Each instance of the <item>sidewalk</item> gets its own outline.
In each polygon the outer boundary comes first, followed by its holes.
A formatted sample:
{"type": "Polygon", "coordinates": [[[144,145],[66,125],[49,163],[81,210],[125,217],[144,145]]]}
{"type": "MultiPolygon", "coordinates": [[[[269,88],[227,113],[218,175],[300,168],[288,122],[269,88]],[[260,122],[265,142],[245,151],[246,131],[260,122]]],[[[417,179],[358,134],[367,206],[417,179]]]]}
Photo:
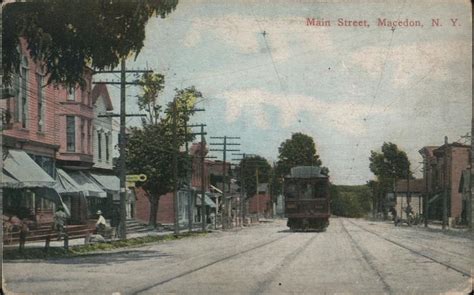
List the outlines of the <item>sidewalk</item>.
{"type": "MultiPolygon", "coordinates": [[[[467,237],[474,240],[474,231],[470,231],[469,228],[447,227],[444,231],[442,228],[442,224],[437,222],[429,222],[426,228],[423,223],[416,225],[412,225],[411,227],[416,229],[421,230],[456,236],[460,236],[467,237]]],[[[370,218],[366,218],[367,221],[374,222],[379,222],[393,225],[393,221],[389,220],[383,220],[370,218]]],[[[409,226],[405,224],[403,224],[398,226],[407,227],[409,226]]]]}
{"type": "MultiPolygon", "coordinates": [[[[173,235],[175,231],[169,230],[161,231],[155,230],[151,230],[146,232],[132,233],[127,234],[127,239],[131,239],[136,238],[150,236],[160,236],[173,235]]],[[[75,239],[70,239],[68,242],[68,246],[71,247],[85,245],[85,238],[77,238],[75,239]]],[[[25,244],[25,248],[38,248],[45,247],[45,240],[41,241],[29,242],[25,244]]],[[[49,246],[52,247],[64,247],[64,240],[57,241],[56,239],[51,239],[49,246]]],[[[13,245],[4,245],[4,248],[11,249],[17,248],[19,247],[18,243],[13,245]]],[[[189,229],[180,229],[180,233],[185,233],[189,232],[189,229]]],[[[195,232],[199,232],[200,228],[196,228],[191,231],[195,232]]],[[[120,239],[115,239],[112,241],[117,241],[120,239]]]]}

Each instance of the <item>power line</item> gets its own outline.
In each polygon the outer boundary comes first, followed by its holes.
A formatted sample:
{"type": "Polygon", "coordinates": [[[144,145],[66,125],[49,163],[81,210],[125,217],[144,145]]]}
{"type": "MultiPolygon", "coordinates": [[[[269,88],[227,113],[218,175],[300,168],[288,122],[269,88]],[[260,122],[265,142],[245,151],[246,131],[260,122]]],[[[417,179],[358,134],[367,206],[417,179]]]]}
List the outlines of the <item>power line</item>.
{"type": "MultiPolygon", "coordinates": [[[[227,164],[226,162],[227,152],[240,151],[240,149],[228,149],[227,146],[236,146],[241,144],[228,142],[228,140],[239,140],[241,137],[223,136],[214,136],[210,139],[219,139],[223,141],[210,143],[211,146],[222,146],[222,149],[210,149],[210,151],[219,151],[223,152],[222,173],[223,178],[222,185],[222,196],[224,203],[223,221],[222,224],[224,229],[229,229],[233,223],[230,219],[231,206],[231,202],[225,197],[226,192],[227,172],[227,164]]],[[[230,182],[229,185],[230,187],[230,182]]]]}

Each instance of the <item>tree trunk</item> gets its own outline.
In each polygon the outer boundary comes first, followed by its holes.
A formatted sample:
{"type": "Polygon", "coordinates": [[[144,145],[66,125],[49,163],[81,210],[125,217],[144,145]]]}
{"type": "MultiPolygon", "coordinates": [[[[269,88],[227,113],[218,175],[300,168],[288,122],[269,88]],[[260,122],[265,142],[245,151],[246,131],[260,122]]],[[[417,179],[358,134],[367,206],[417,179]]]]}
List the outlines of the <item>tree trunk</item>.
{"type": "Polygon", "coordinates": [[[150,199],[150,208],[149,221],[149,225],[154,227],[155,229],[157,225],[156,218],[157,220],[157,214],[159,206],[159,196],[150,196],[149,201],[150,199]]]}

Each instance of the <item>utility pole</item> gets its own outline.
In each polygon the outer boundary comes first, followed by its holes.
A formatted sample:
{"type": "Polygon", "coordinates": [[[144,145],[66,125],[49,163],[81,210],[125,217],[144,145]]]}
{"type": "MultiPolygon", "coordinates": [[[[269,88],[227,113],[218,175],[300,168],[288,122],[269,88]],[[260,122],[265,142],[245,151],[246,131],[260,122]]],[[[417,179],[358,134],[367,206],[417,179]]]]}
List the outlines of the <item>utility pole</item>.
{"type": "Polygon", "coordinates": [[[126,93],[125,88],[126,76],[125,69],[126,71],[125,58],[123,57],[121,61],[121,74],[120,97],[120,138],[119,143],[120,157],[119,155],[120,179],[120,236],[122,239],[126,239],[126,189],[126,157],[125,153],[126,143],[126,93]]]}
{"type": "MultiPolygon", "coordinates": [[[[466,219],[470,232],[474,229],[473,225],[474,213],[473,201],[474,187],[473,189],[474,181],[474,138],[471,136],[474,132],[474,115],[473,113],[471,124],[471,131],[470,135],[469,132],[465,135],[461,136],[465,141],[466,144],[470,139],[471,143],[470,142],[471,146],[469,162],[470,163],[469,170],[469,185],[467,202],[466,207],[466,219]]],[[[473,102],[473,112],[474,110],[474,100],[473,102]]]]}
{"type": "Polygon", "coordinates": [[[210,149],[210,151],[223,151],[223,175],[222,192],[222,196],[224,204],[223,220],[222,224],[224,229],[228,229],[231,223],[229,222],[230,214],[229,202],[226,197],[226,185],[227,171],[226,156],[227,152],[240,151],[239,149],[228,149],[227,146],[234,146],[241,145],[238,143],[228,143],[227,140],[233,140],[240,139],[240,137],[221,136],[223,137],[211,137],[211,139],[221,139],[224,141],[221,143],[210,143],[210,145],[219,146],[223,146],[223,149],[210,149]]]}
{"type": "MultiPolygon", "coordinates": [[[[474,231],[474,178],[474,125],[474,113],[472,113],[471,130],[471,139],[470,168],[470,189],[468,206],[469,210],[469,227],[471,231],[474,231]]],[[[472,106],[472,111],[474,111],[474,101],[473,99],[472,106]]]]}
{"type": "MultiPolygon", "coordinates": [[[[173,156],[172,160],[173,180],[173,200],[174,222],[174,231],[175,235],[179,235],[179,210],[178,187],[178,160],[179,148],[177,140],[178,117],[178,113],[190,113],[200,111],[204,111],[204,109],[198,109],[194,108],[192,109],[178,110],[177,105],[177,100],[175,96],[172,103],[171,117],[172,121],[172,134],[173,156]]],[[[185,122],[184,126],[179,126],[183,128],[192,127],[192,125],[189,125],[185,122]]],[[[185,130],[184,136],[188,135],[187,134],[187,130],[185,130]]],[[[190,226],[190,230],[192,230],[192,223],[190,226]]],[[[189,220],[193,217],[189,216],[189,220]]],[[[190,202],[189,206],[190,208],[191,204],[190,202]]]]}
{"type": "Polygon", "coordinates": [[[429,197],[431,193],[431,170],[430,163],[428,163],[428,158],[427,160],[428,155],[424,155],[424,166],[425,168],[423,172],[424,172],[425,185],[425,194],[423,200],[423,211],[424,227],[428,228],[428,213],[429,207],[428,201],[429,203],[429,197]]]}
{"type": "Polygon", "coordinates": [[[205,124],[201,124],[201,128],[200,132],[201,138],[201,160],[200,158],[201,166],[201,218],[202,232],[206,232],[206,214],[205,195],[206,191],[205,182],[205,150],[204,152],[205,147],[204,128],[205,124]]]}
{"type": "Polygon", "coordinates": [[[448,142],[448,138],[449,137],[445,136],[444,141],[444,166],[443,181],[444,185],[443,202],[443,212],[442,229],[445,230],[446,228],[447,223],[448,219],[447,205],[448,191],[448,182],[447,171],[448,173],[447,164],[448,142]]]}
{"type": "Polygon", "coordinates": [[[231,159],[235,161],[240,161],[240,193],[239,212],[239,217],[241,222],[241,226],[245,225],[244,224],[245,212],[245,192],[244,167],[245,161],[247,154],[245,153],[232,153],[232,155],[240,155],[243,157],[239,159],[231,159]]]}
{"type": "Polygon", "coordinates": [[[191,125],[188,125],[188,127],[200,127],[200,132],[194,132],[190,134],[195,135],[200,135],[201,139],[200,160],[201,185],[201,222],[202,232],[206,231],[206,209],[205,198],[206,194],[205,175],[205,159],[212,158],[217,158],[212,156],[206,156],[205,152],[206,142],[204,136],[208,133],[204,131],[205,124],[195,124],[191,125]]]}
{"type": "Polygon", "coordinates": [[[410,183],[410,169],[408,165],[407,172],[407,206],[411,206],[411,200],[410,183]]]}
{"type": "Polygon", "coordinates": [[[174,220],[174,234],[177,235],[179,234],[179,211],[177,193],[178,179],[177,158],[179,150],[177,144],[177,111],[176,98],[174,98],[172,104],[172,137],[173,155],[172,159],[173,183],[173,198],[174,220]]]}
{"type": "Polygon", "coordinates": [[[260,210],[260,200],[259,187],[259,170],[257,166],[256,168],[256,187],[257,205],[257,222],[259,222],[260,210]]]}
{"type": "Polygon", "coordinates": [[[120,189],[120,212],[119,235],[120,239],[126,239],[126,216],[127,218],[126,209],[127,190],[126,183],[126,157],[125,153],[126,143],[126,117],[138,116],[142,117],[147,115],[141,114],[126,114],[126,85],[139,85],[138,82],[126,82],[126,73],[151,73],[151,70],[126,70],[126,60],[124,56],[121,60],[121,67],[120,71],[112,70],[95,72],[104,74],[109,73],[120,73],[120,82],[111,81],[101,82],[94,82],[94,84],[120,84],[120,114],[102,114],[97,117],[120,117],[119,151],[120,152],[118,164],[119,169],[120,189]]]}

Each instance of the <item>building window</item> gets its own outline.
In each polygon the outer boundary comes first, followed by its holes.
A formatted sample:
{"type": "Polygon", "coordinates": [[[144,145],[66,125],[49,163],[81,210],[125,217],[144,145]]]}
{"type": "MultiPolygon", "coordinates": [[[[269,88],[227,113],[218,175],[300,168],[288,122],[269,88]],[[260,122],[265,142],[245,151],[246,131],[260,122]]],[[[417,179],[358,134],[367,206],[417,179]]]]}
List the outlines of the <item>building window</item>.
{"type": "Polygon", "coordinates": [[[66,139],[67,141],[67,151],[72,152],[76,151],[75,150],[75,117],[73,116],[66,116],[66,121],[67,131],[66,129],[67,135],[66,133],[67,137],[66,139]]]}
{"type": "Polygon", "coordinates": [[[87,148],[85,140],[86,139],[85,136],[85,119],[81,118],[81,127],[80,125],[81,131],[81,152],[83,153],[87,153],[86,148],[87,148]]]}
{"type": "Polygon", "coordinates": [[[88,135],[87,133],[88,141],[88,153],[91,154],[92,154],[92,121],[90,120],[88,120],[88,130],[87,128],[88,135]]]}
{"type": "Polygon", "coordinates": [[[38,103],[37,115],[38,131],[42,132],[44,129],[44,91],[43,84],[44,78],[42,74],[37,73],[36,76],[37,83],[38,103]]]}
{"type": "Polygon", "coordinates": [[[97,142],[98,148],[98,159],[101,160],[102,158],[102,135],[100,131],[98,131],[98,136],[97,134],[98,138],[97,136],[98,140],[97,142]]]}
{"type": "Polygon", "coordinates": [[[75,99],[75,94],[76,90],[75,87],[71,87],[70,89],[69,87],[68,93],[67,100],[72,101],[76,100],[75,99]]]}
{"type": "Polygon", "coordinates": [[[30,157],[46,172],[53,178],[55,178],[56,177],[55,172],[55,162],[53,158],[44,156],[29,154],[30,157]]]}
{"type": "Polygon", "coordinates": [[[85,85],[81,92],[82,100],[83,104],[88,105],[89,105],[89,99],[88,101],[89,91],[89,82],[86,78],[85,80],[85,85]]]}
{"type": "Polygon", "coordinates": [[[109,134],[106,134],[105,137],[105,149],[106,157],[106,161],[109,162],[110,158],[110,142],[109,138],[110,138],[109,134]]]}
{"type": "Polygon", "coordinates": [[[18,106],[17,111],[18,109],[18,114],[19,122],[21,122],[21,128],[27,128],[28,114],[28,76],[29,74],[28,61],[26,57],[23,57],[21,62],[20,75],[19,95],[18,106]]]}

